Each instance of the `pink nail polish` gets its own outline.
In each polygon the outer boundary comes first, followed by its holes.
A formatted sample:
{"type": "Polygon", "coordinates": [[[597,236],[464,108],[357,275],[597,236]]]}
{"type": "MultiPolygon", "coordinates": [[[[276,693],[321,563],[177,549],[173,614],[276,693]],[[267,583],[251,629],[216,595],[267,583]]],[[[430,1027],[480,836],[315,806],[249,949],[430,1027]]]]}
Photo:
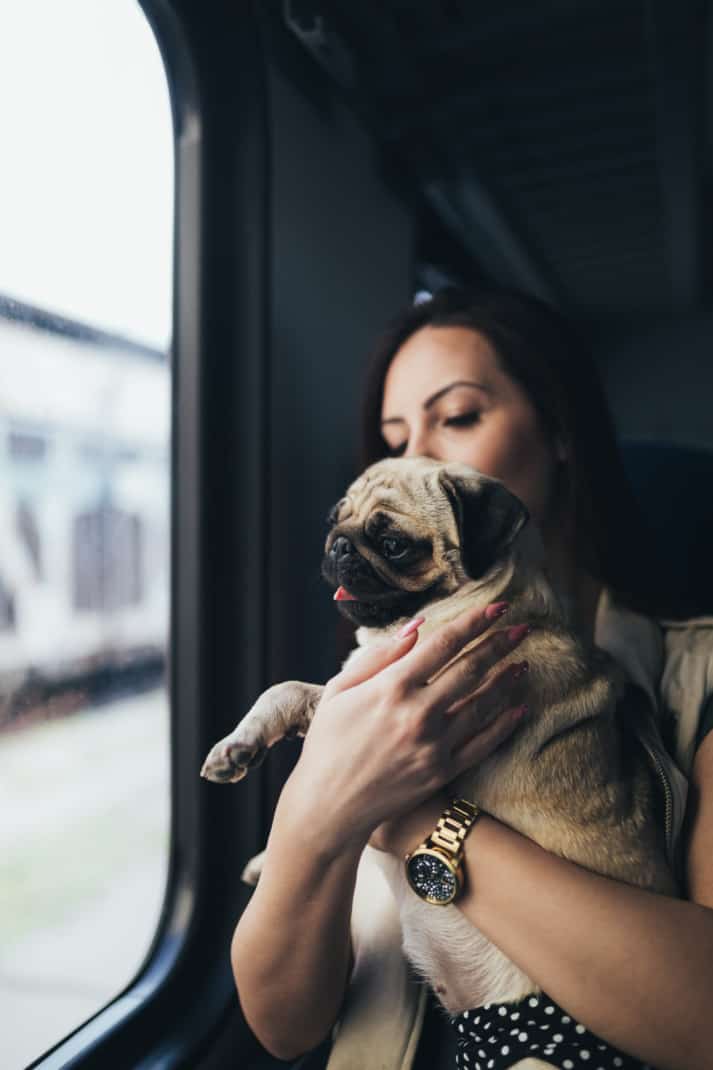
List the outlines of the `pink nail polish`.
{"type": "Polygon", "coordinates": [[[519,642],[521,640],[532,630],[529,624],[520,624],[509,629],[507,633],[508,639],[513,643],[519,642]]]}
{"type": "Polygon", "coordinates": [[[509,603],[504,601],[490,604],[485,611],[485,615],[486,619],[493,620],[501,617],[506,612],[509,607],[509,603]]]}
{"type": "Polygon", "coordinates": [[[418,629],[418,627],[426,620],[422,615],[411,620],[399,631],[395,637],[398,640],[406,637],[418,629]]]}

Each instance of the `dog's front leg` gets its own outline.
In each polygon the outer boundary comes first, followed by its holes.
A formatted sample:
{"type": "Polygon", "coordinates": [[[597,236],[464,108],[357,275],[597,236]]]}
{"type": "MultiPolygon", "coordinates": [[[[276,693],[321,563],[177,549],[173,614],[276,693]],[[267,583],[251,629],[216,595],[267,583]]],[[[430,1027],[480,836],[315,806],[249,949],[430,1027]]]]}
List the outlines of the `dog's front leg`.
{"type": "Polygon", "coordinates": [[[323,691],[323,686],[295,681],[289,681],[273,686],[264,692],[232,732],[213,746],[202,767],[201,776],[216,782],[237,782],[245,776],[249,768],[259,765],[266,755],[267,749],[280,739],[305,735],[323,691]]]}

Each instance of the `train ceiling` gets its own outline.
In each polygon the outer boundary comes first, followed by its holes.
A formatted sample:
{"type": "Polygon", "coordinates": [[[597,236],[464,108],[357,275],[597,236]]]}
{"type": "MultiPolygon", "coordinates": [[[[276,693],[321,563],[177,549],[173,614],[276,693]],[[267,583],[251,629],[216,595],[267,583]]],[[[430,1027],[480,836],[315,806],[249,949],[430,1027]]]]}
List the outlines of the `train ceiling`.
{"type": "Polygon", "coordinates": [[[424,201],[481,272],[501,282],[523,286],[591,319],[698,309],[711,299],[711,221],[713,12],[707,0],[392,0],[338,0],[325,4],[284,2],[288,25],[342,86],[380,144],[389,168],[406,188],[424,201]]]}

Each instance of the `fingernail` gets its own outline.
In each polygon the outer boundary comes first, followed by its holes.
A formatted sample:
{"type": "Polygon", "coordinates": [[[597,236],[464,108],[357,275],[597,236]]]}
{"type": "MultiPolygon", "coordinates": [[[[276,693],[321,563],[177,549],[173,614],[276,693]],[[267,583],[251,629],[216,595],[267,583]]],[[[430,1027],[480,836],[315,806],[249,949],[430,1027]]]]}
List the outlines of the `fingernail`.
{"type": "Polygon", "coordinates": [[[509,629],[507,633],[508,639],[513,643],[519,642],[521,640],[531,631],[531,626],[528,624],[519,624],[509,629]]]}
{"type": "Polygon", "coordinates": [[[518,721],[522,719],[529,714],[529,706],[526,704],[524,704],[519,707],[517,707],[513,714],[513,720],[518,721]]]}
{"type": "Polygon", "coordinates": [[[403,639],[418,629],[418,627],[426,620],[422,615],[411,620],[399,631],[395,637],[398,640],[403,639]]]}
{"type": "Polygon", "coordinates": [[[490,604],[485,611],[485,615],[486,619],[493,620],[499,618],[506,612],[509,607],[509,603],[504,601],[490,604]]]}
{"type": "Polygon", "coordinates": [[[529,664],[527,661],[523,661],[515,666],[513,673],[513,679],[518,679],[529,672],[529,664]]]}

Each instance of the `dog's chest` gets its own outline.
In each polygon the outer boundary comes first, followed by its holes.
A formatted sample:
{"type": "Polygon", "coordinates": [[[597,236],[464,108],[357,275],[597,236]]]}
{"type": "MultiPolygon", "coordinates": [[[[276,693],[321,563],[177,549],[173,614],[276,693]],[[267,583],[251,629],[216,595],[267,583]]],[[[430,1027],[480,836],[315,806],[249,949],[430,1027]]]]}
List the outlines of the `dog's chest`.
{"type": "Polygon", "coordinates": [[[448,1013],[455,1014],[489,1001],[518,999],[535,990],[533,982],[474,927],[455,906],[433,906],[420,899],[409,886],[402,861],[381,852],[373,852],[390,886],[399,910],[404,953],[417,972],[426,980],[448,1013]]]}

